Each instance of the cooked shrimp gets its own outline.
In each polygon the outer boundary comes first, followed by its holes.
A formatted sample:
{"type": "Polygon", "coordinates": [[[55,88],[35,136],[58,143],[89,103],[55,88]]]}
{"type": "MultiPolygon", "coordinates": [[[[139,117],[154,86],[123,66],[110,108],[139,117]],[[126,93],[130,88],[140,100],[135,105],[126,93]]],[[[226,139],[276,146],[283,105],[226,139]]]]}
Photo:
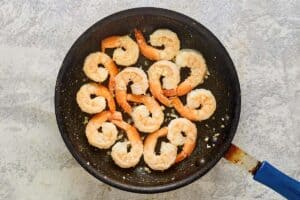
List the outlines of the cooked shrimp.
{"type": "Polygon", "coordinates": [[[142,54],[147,58],[151,60],[170,60],[175,57],[175,56],[178,52],[180,48],[180,41],[176,33],[172,32],[171,30],[165,29],[159,29],[154,32],[150,35],[150,41],[151,47],[150,45],[148,45],[141,31],[137,29],[135,29],[135,36],[140,49],[142,54]],[[164,48],[163,50],[157,49],[156,48],[151,46],[161,46],[165,47],[164,48]]]}
{"type": "Polygon", "coordinates": [[[130,101],[138,103],[142,103],[145,105],[140,105],[133,108],[133,110],[131,114],[131,116],[134,122],[135,127],[140,131],[149,133],[158,130],[163,122],[164,118],[164,114],[158,102],[156,102],[154,98],[149,96],[141,95],[136,95],[128,94],[127,96],[127,100],[130,101]],[[151,112],[151,117],[150,115],[151,112]]]}
{"type": "Polygon", "coordinates": [[[134,83],[130,86],[133,94],[145,94],[149,86],[147,76],[144,71],[138,68],[132,67],[127,67],[118,74],[115,78],[115,88],[116,100],[120,106],[124,109],[124,111],[130,114],[132,111],[132,109],[126,98],[127,96],[127,85],[130,81],[134,83]]]}
{"type": "Polygon", "coordinates": [[[182,116],[188,119],[195,121],[200,121],[208,119],[213,114],[216,109],[216,102],[215,98],[212,93],[208,90],[204,89],[198,89],[191,91],[187,96],[187,103],[185,107],[177,96],[172,99],[172,102],[175,108],[181,115],[182,116]]]}
{"type": "Polygon", "coordinates": [[[104,39],[101,43],[102,52],[105,52],[105,49],[110,48],[118,48],[114,50],[113,56],[113,60],[119,65],[125,66],[129,66],[135,64],[138,58],[139,54],[139,49],[137,43],[131,38],[127,35],[125,36],[112,36],[104,39]]]}
{"type": "Polygon", "coordinates": [[[170,143],[164,142],[161,143],[160,154],[156,156],[155,149],[156,144],[157,142],[157,138],[166,136],[168,132],[168,128],[164,127],[157,131],[148,135],[145,140],[144,145],[144,159],[147,164],[151,169],[156,170],[164,170],[168,169],[171,165],[175,163],[176,158],[177,154],[177,147],[174,145],[170,143]]]}
{"type": "Polygon", "coordinates": [[[103,63],[104,67],[106,66],[104,65],[108,65],[109,58],[107,55],[100,52],[96,52],[88,55],[85,59],[84,63],[83,70],[87,77],[88,77],[94,81],[98,82],[102,82],[106,80],[108,76],[108,70],[105,68],[97,66],[103,63]]]}
{"type": "Polygon", "coordinates": [[[93,114],[98,113],[104,110],[106,106],[106,102],[105,99],[107,100],[108,106],[110,110],[110,111],[114,112],[116,110],[116,106],[113,98],[111,94],[107,88],[99,84],[93,83],[88,83],[81,86],[81,87],[77,93],[76,98],[78,104],[82,111],[87,112],[85,113],[93,114]],[[91,98],[91,94],[96,96],[95,98],[91,98]]]}
{"type": "Polygon", "coordinates": [[[180,81],[180,76],[179,69],[175,64],[170,61],[158,61],[149,67],[148,71],[150,90],[153,96],[165,105],[170,107],[171,106],[171,102],[163,93],[162,87],[165,89],[175,89],[180,81]],[[161,87],[160,79],[162,75],[163,77],[162,81],[162,85],[161,87]]]}
{"type": "Polygon", "coordinates": [[[164,91],[165,96],[182,96],[188,93],[189,92],[198,85],[204,81],[204,76],[205,76],[207,72],[207,68],[205,60],[202,55],[198,51],[190,49],[183,49],[181,50],[180,50],[176,57],[176,64],[180,67],[186,67],[190,68],[191,71],[190,76],[181,83],[180,83],[176,89],[168,90],[164,91]]]}
{"type": "Polygon", "coordinates": [[[108,111],[105,111],[98,114],[97,114],[90,119],[86,127],[86,131],[85,131],[89,144],[98,148],[103,149],[107,149],[111,147],[115,142],[117,138],[118,131],[116,127],[113,123],[107,122],[106,121],[110,119],[120,118],[119,117],[119,116],[114,117],[112,113],[108,111]],[[103,130],[99,131],[100,127],[103,130]]]}
{"type": "Polygon", "coordinates": [[[127,123],[123,121],[119,120],[112,120],[113,123],[120,128],[124,130],[125,130],[126,134],[129,141],[125,142],[118,142],[112,147],[112,151],[111,154],[112,158],[117,165],[123,168],[128,168],[133,167],[137,165],[143,153],[143,145],[142,140],[138,132],[134,127],[127,123]],[[129,144],[132,148],[128,151],[127,148],[129,144]]]}
{"type": "Polygon", "coordinates": [[[110,91],[113,91],[113,80],[117,73],[118,73],[118,69],[113,61],[109,56],[104,53],[100,52],[94,52],[96,53],[92,53],[86,57],[84,64],[83,70],[87,77],[88,77],[92,80],[98,82],[102,82],[106,80],[109,72],[110,78],[109,83],[109,87],[110,91]],[[103,65],[105,67],[99,67],[99,65],[103,65]]]}
{"type": "Polygon", "coordinates": [[[195,147],[197,135],[197,129],[194,123],[193,123],[187,119],[183,118],[176,118],[178,119],[174,119],[169,123],[168,128],[168,132],[167,137],[170,141],[173,144],[177,146],[183,145],[183,148],[181,152],[177,155],[176,159],[176,163],[181,161],[190,155],[193,151],[195,147]],[[186,135],[184,136],[182,135],[182,131],[186,135]]]}

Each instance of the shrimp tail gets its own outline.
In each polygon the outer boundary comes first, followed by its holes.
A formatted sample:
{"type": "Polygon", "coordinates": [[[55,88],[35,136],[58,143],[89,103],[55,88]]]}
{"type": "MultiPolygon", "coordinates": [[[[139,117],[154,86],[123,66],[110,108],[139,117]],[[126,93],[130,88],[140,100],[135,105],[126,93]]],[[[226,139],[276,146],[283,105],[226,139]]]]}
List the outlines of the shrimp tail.
{"type": "Polygon", "coordinates": [[[110,77],[108,85],[109,90],[112,95],[114,94],[115,85],[115,81],[113,77],[110,77]]]}
{"type": "Polygon", "coordinates": [[[182,96],[190,92],[193,88],[191,85],[186,82],[181,83],[176,89],[167,89],[163,90],[163,94],[166,96],[170,97],[175,96],[182,96]]]}
{"type": "Polygon", "coordinates": [[[141,45],[147,44],[146,43],[145,39],[141,31],[135,28],[134,30],[135,36],[136,39],[138,44],[141,45]]]}
{"type": "Polygon", "coordinates": [[[185,144],[182,150],[177,156],[175,162],[176,163],[180,162],[186,158],[186,157],[190,156],[194,149],[196,144],[194,143],[187,143],[189,144],[185,144]]]}
{"type": "Polygon", "coordinates": [[[172,97],[171,100],[172,104],[178,113],[180,113],[181,116],[183,116],[188,119],[193,121],[197,121],[197,116],[195,116],[194,111],[190,109],[183,105],[181,101],[178,97],[172,97]]]}
{"type": "Polygon", "coordinates": [[[162,103],[166,106],[171,107],[172,107],[171,102],[167,97],[163,95],[163,91],[161,89],[159,90],[156,89],[161,87],[160,86],[158,83],[151,83],[150,81],[150,91],[152,94],[154,96],[162,103]]]}
{"type": "Polygon", "coordinates": [[[131,94],[127,94],[127,100],[130,101],[138,103],[144,103],[145,100],[143,95],[137,95],[131,94]]]}
{"type": "Polygon", "coordinates": [[[111,61],[106,65],[106,67],[109,72],[110,76],[109,80],[108,87],[112,95],[114,94],[115,83],[115,79],[114,81],[116,75],[120,72],[119,71],[116,65],[113,60],[109,60],[111,61]]]}
{"type": "Polygon", "coordinates": [[[114,120],[118,120],[122,121],[123,120],[122,113],[117,111],[115,112],[113,112],[109,118],[109,120],[112,120],[110,121],[114,120]]]}
{"type": "Polygon", "coordinates": [[[190,92],[193,88],[189,82],[187,81],[182,82],[179,86],[178,85],[176,92],[177,90],[177,96],[182,96],[190,92]]]}
{"type": "Polygon", "coordinates": [[[162,93],[166,96],[170,96],[169,97],[173,96],[177,96],[177,90],[175,89],[166,89],[162,91],[164,92],[162,93]]]}
{"type": "Polygon", "coordinates": [[[141,31],[137,29],[134,29],[135,37],[136,39],[142,54],[147,58],[151,60],[158,60],[159,58],[159,54],[156,50],[156,49],[152,47],[147,44],[145,39],[141,31]]]}
{"type": "Polygon", "coordinates": [[[140,137],[139,133],[135,127],[123,121],[117,120],[112,120],[112,124],[113,123],[117,126],[125,131],[126,131],[128,139],[133,142],[140,142],[142,141],[140,137]]]}
{"type": "Polygon", "coordinates": [[[173,107],[174,105],[174,108],[178,111],[180,111],[184,109],[184,106],[178,97],[174,97],[170,98],[170,100],[173,107]]]}
{"type": "Polygon", "coordinates": [[[116,90],[116,98],[117,102],[118,102],[125,112],[130,113],[132,112],[132,108],[125,98],[123,97],[126,97],[126,91],[120,90],[116,90]]]}
{"type": "Polygon", "coordinates": [[[113,48],[120,45],[119,42],[120,44],[119,40],[119,36],[110,36],[112,37],[105,38],[105,39],[101,41],[101,51],[104,52],[105,52],[105,49],[109,48],[113,48]]]}
{"type": "Polygon", "coordinates": [[[105,97],[108,103],[108,106],[111,112],[115,112],[116,111],[116,107],[114,99],[111,93],[110,92],[105,86],[98,84],[99,89],[98,89],[100,94],[105,97]]]}

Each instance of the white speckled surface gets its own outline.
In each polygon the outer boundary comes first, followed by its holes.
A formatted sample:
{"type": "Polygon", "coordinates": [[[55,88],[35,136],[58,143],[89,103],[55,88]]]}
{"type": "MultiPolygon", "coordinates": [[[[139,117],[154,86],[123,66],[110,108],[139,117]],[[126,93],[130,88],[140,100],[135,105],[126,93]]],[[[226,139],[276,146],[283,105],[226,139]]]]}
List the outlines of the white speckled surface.
{"type": "Polygon", "coordinates": [[[164,0],[155,2],[148,0],[129,0],[125,1],[109,0],[81,0],[72,1],[50,0],[45,1],[37,0],[0,0],[0,159],[0,199],[87,199],[130,199],[134,200],[153,199],[282,199],[279,195],[252,180],[252,177],[238,168],[222,160],[203,178],[184,188],[163,194],[143,195],[125,192],[110,187],[98,181],[81,168],[67,150],[61,138],[55,122],[53,99],[56,76],[62,61],[70,46],[83,31],[100,19],[114,12],[129,8],[143,6],[154,6],[167,8],[187,14],[206,26],[218,37],[228,50],[237,68],[240,79],[242,92],[242,111],[240,123],[234,142],[258,158],[267,160],[295,178],[300,179],[300,41],[300,1],[265,1],[257,0],[229,1],[191,0],[186,3],[164,0]]]}

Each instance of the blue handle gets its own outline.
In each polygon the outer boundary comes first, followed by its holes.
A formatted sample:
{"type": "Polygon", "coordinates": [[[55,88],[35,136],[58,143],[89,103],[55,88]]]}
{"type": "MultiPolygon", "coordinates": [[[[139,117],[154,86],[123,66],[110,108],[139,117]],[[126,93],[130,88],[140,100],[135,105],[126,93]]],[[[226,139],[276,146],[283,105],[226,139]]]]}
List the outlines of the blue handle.
{"type": "Polygon", "coordinates": [[[271,188],[275,191],[277,192],[288,199],[295,200],[300,200],[300,182],[288,176],[281,172],[266,161],[263,161],[260,167],[256,172],[253,179],[271,188]]]}

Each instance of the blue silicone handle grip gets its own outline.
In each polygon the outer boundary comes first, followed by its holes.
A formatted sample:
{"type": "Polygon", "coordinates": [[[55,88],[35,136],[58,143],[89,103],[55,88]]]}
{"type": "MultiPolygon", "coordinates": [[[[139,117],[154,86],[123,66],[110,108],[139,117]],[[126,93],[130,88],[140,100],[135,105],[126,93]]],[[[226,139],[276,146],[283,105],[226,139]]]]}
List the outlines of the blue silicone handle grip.
{"type": "Polygon", "coordinates": [[[267,162],[263,161],[260,167],[256,172],[253,179],[271,188],[275,191],[277,192],[288,199],[295,200],[300,200],[300,182],[286,175],[277,169],[267,162]]]}

